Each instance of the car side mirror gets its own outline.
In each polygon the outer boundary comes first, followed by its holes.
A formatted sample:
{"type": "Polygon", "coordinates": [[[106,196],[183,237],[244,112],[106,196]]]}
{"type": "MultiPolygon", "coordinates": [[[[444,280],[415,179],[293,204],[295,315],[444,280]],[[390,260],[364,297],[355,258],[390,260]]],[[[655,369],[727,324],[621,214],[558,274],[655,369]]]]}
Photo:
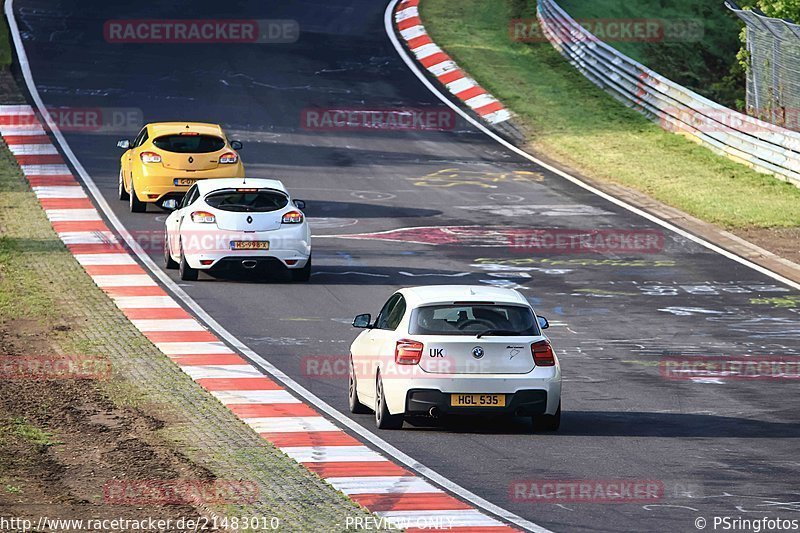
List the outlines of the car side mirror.
{"type": "Polygon", "coordinates": [[[231,148],[237,151],[241,150],[243,148],[243,144],[241,141],[235,140],[231,140],[230,143],[231,148]]]}
{"type": "Polygon", "coordinates": [[[304,210],[306,207],[306,202],[302,200],[294,200],[293,202],[296,207],[301,210],[304,210]]]}
{"type": "Polygon", "coordinates": [[[367,329],[371,328],[371,314],[360,314],[355,317],[352,324],[356,328],[363,329],[367,329]]]}
{"type": "Polygon", "coordinates": [[[131,147],[131,141],[126,139],[122,140],[117,141],[117,147],[124,150],[129,150],[131,147]]]}
{"type": "Polygon", "coordinates": [[[549,328],[549,324],[548,319],[542,316],[537,316],[539,327],[543,330],[544,330],[549,328]]]}
{"type": "Polygon", "coordinates": [[[164,201],[161,205],[162,208],[168,211],[174,211],[178,208],[178,204],[177,200],[173,199],[169,199],[164,201]]]}

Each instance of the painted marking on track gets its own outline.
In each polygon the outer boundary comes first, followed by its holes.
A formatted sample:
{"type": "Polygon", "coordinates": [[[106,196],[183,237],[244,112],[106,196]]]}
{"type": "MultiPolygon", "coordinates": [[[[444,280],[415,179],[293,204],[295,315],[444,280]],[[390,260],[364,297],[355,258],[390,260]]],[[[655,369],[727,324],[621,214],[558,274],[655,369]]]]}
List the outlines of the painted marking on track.
{"type": "Polygon", "coordinates": [[[469,276],[473,273],[467,272],[448,274],[444,273],[412,273],[404,271],[399,271],[398,274],[403,275],[409,277],[449,277],[453,278],[469,276]]]}
{"type": "Polygon", "coordinates": [[[359,221],[358,219],[346,218],[320,217],[308,217],[307,219],[310,226],[313,230],[324,229],[330,229],[346,227],[357,225],[359,221]]]}
{"type": "MultiPolygon", "coordinates": [[[[615,213],[592,206],[576,204],[576,205],[529,205],[509,205],[481,206],[481,211],[497,216],[519,217],[528,216],[557,217],[609,216],[615,213]]],[[[458,209],[474,211],[476,206],[457,206],[458,209]]]]}
{"type": "Polygon", "coordinates": [[[524,196],[508,194],[494,193],[487,196],[488,199],[494,202],[521,202],[525,200],[524,196]]]}
{"type": "Polygon", "coordinates": [[[542,182],[546,179],[542,173],[527,171],[491,172],[474,171],[457,168],[450,168],[437,171],[420,178],[407,178],[417,187],[448,188],[460,186],[476,186],[482,188],[497,189],[499,184],[518,183],[531,183],[542,182]]]}
{"type": "Polygon", "coordinates": [[[377,201],[383,201],[392,199],[396,198],[396,194],[374,191],[354,191],[350,193],[353,197],[364,200],[377,201]]]}
{"type": "Polygon", "coordinates": [[[337,275],[341,276],[350,275],[358,275],[372,277],[384,278],[388,278],[390,275],[379,274],[367,272],[350,271],[342,272],[320,271],[315,271],[317,272],[312,272],[312,276],[323,275],[337,275]]]}

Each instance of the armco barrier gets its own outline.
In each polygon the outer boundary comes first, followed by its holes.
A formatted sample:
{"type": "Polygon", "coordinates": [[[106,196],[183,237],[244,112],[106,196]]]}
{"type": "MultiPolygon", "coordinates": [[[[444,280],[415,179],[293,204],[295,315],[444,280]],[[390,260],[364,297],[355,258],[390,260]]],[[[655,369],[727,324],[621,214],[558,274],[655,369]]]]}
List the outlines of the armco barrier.
{"type": "Polygon", "coordinates": [[[620,102],[641,112],[670,131],[682,135],[740,163],[745,164],[760,172],[769,173],[800,186],[800,134],[729,109],[667,79],[601,41],[581,26],[553,0],[538,0],[538,18],[544,34],[554,47],[574,66],[591,81],[609,93],[620,102]]]}

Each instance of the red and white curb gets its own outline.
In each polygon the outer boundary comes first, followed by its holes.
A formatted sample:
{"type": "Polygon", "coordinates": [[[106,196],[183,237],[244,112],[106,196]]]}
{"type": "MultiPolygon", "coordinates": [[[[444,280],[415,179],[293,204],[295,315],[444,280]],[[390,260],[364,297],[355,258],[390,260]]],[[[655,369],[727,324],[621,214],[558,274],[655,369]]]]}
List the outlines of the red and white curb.
{"type": "Polygon", "coordinates": [[[47,135],[29,105],[2,105],[0,109],[0,133],[16,159],[59,237],[94,281],[148,339],[195,381],[213,395],[246,424],[290,457],[318,475],[353,500],[397,527],[412,531],[433,525],[456,532],[505,532],[517,530],[449,494],[362,443],[268,377],[230,348],[178,304],[136,261],[106,224],[47,135]]]}
{"type": "Polygon", "coordinates": [[[427,33],[419,16],[418,7],[421,0],[403,0],[398,5],[395,14],[395,23],[398,31],[419,63],[439,80],[449,92],[457,97],[484,120],[491,124],[498,124],[511,119],[511,114],[501,103],[462,71],[454,61],[435,44],[427,33]]]}

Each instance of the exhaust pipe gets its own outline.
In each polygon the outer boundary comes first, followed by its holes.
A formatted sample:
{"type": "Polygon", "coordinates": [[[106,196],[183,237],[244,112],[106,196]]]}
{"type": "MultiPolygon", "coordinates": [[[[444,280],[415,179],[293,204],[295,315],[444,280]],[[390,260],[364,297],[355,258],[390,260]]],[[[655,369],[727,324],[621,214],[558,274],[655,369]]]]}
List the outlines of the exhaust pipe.
{"type": "Polygon", "coordinates": [[[242,267],[248,269],[254,269],[257,265],[257,261],[255,260],[243,260],[241,263],[242,267]]]}
{"type": "Polygon", "coordinates": [[[436,406],[434,406],[430,408],[429,412],[429,416],[433,418],[438,418],[440,414],[440,409],[436,406]]]}

